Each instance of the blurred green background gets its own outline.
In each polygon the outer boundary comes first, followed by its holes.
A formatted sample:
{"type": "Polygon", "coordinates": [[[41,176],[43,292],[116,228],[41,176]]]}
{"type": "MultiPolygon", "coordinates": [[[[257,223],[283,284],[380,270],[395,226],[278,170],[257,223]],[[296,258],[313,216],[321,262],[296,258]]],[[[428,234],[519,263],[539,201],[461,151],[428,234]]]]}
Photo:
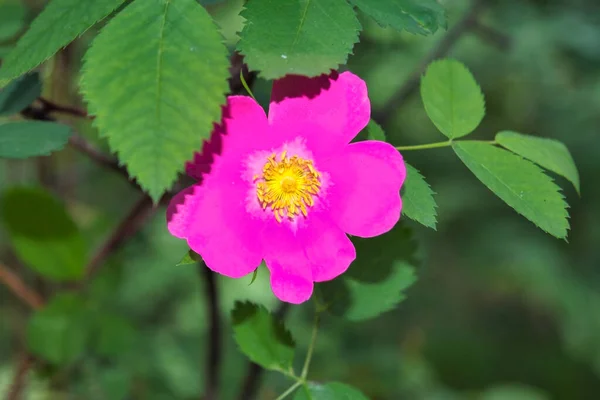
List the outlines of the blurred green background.
{"type": "MultiPolygon", "coordinates": [[[[600,398],[600,188],[596,183],[600,167],[600,3],[596,0],[491,0],[479,20],[509,38],[509,47],[501,48],[479,33],[466,32],[448,54],[470,67],[486,96],[487,116],[474,135],[485,140],[504,129],[559,139],[569,147],[579,168],[582,185],[581,199],[567,182],[557,177],[571,207],[571,231],[567,243],[548,236],[517,214],[478,182],[448,148],[405,153],[403,157],[423,173],[437,194],[439,221],[437,232],[406,221],[415,231],[422,263],[417,272],[419,278],[397,310],[360,324],[329,317],[324,321],[311,370],[313,380],[350,382],[373,399],[590,400],[600,398]]],[[[26,399],[194,399],[202,395],[208,321],[202,282],[194,265],[175,266],[186,252],[186,244],[168,235],[162,208],[148,224],[104,265],[87,294],[88,318],[104,320],[105,349],[90,349],[67,369],[42,368],[30,375],[26,399]]],[[[69,148],[45,160],[0,161],[0,191],[15,185],[45,184],[62,198],[87,240],[90,253],[101,244],[139,196],[120,176],[102,169],[69,148]]],[[[363,17],[364,32],[346,67],[367,80],[374,112],[381,109],[446,32],[424,38],[381,28],[363,17]]],[[[0,395],[7,391],[23,344],[25,327],[30,311],[0,285],[0,395]]],[[[384,129],[394,145],[420,144],[443,140],[425,114],[417,91],[387,117],[384,129]]],[[[44,94],[62,104],[78,104],[77,84],[81,57],[94,33],[90,32],[46,65],[44,94]]],[[[218,279],[224,322],[235,299],[251,299],[275,310],[279,305],[269,290],[268,273],[262,269],[250,287],[250,277],[238,280],[218,279]]],[[[12,38],[0,43],[0,58],[44,2],[27,0],[23,9],[16,0],[0,0],[0,35],[12,38]]],[[[230,326],[223,327],[225,343],[222,399],[236,399],[248,364],[232,342],[230,326]]],[[[219,23],[230,46],[243,21],[237,16],[243,0],[204,2],[219,23]]],[[[310,306],[292,307],[286,320],[301,349],[305,348],[310,334],[310,306]]],[[[267,373],[259,398],[272,400],[288,386],[287,381],[276,373],[267,373]]],[[[443,0],[451,29],[471,5],[467,0],[443,0]]],[[[0,259],[9,266],[20,266],[0,227],[0,259]]],[[[42,282],[22,266],[17,272],[45,294],[58,288],[42,282]]],[[[252,88],[261,102],[268,102],[270,83],[258,79],[252,88]]],[[[88,123],[73,120],[81,133],[105,148],[88,123]]]]}

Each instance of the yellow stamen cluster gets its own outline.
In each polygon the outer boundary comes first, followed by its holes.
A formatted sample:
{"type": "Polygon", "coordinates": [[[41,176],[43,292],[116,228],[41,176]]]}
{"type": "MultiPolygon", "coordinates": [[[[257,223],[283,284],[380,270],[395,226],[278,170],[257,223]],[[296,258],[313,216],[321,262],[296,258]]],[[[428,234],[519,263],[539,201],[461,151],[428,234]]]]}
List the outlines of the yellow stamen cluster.
{"type": "Polygon", "coordinates": [[[281,223],[284,217],[292,219],[301,213],[307,217],[307,208],[314,205],[313,197],[319,193],[321,187],[320,174],[314,167],[312,160],[307,160],[297,156],[287,157],[287,152],[283,151],[278,162],[275,153],[268,157],[262,171],[262,176],[257,175],[253,178],[257,182],[257,195],[263,209],[270,207],[277,221],[281,223]]]}

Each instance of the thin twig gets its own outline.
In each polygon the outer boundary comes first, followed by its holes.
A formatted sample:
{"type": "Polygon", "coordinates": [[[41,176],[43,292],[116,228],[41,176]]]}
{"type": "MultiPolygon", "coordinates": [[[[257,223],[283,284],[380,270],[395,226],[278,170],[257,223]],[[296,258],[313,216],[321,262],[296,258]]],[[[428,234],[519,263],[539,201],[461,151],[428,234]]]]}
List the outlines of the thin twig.
{"type": "Polygon", "coordinates": [[[477,25],[477,19],[485,7],[487,0],[473,0],[469,9],[464,15],[446,34],[412,72],[404,83],[399,89],[383,107],[375,113],[374,118],[379,124],[385,125],[395,112],[408,98],[418,88],[421,76],[431,62],[446,55],[464,34],[477,25]]]}
{"type": "Polygon", "coordinates": [[[42,307],[44,303],[42,296],[29,287],[13,272],[4,265],[0,264],[0,281],[13,292],[16,296],[33,309],[38,309],[42,307]]]}
{"type": "Polygon", "coordinates": [[[124,167],[120,166],[117,159],[103,152],[84,138],[84,137],[75,132],[74,131],[69,140],[69,145],[101,166],[119,173],[130,180],[127,170],[124,167]]]}
{"type": "MultiPolygon", "coordinates": [[[[262,382],[262,377],[264,373],[264,369],[257,364],[250,362],[249,361],[246,374],[240,391],[238,395],[238,400],[253,400],[257,394],[262,382]]],[[[290,304],[283,301],[275,312],[275,319],[284,319],[290,308],[290,304]]]]}
{"type": "Polygon", "coordinates": [[[512,44],[511,37],[500,31],[492,27],[485,24],[478,20],[476,20],[471,29],[472,32],[478,36],[478,38],[484,41],[502,51],[507,51],[511,48],[512,44]]]}
{"type": "Polygon", "coordinates": [[[49,100],[42,97],[38,97],[37,101],[38,100],[43,106],[42,110],[47,113],[56,112],[70,115],[78,117],[93,119],[95,117],[89,115],[85,110],[74,107],[57,104],[49,100]]]}
{"type": "Polygon", "coordinates": [[[219,398],[219,387],[221,364],[222,341],[221,332],[221,322],[219,308],[218,289],[215,274],[202,261],[197,266],[205,284],[206,305],[210,321],[209,339],[208,343],[206,369],[206,376],[204,400],[215,400],[219,398]]]}
{"type": "Polygon", "coordinates": [[[21,357],[11,384],[8,390],[6,400],[23,400],[23,390],[25,386],[27,376],[29,372],[32,368],[35,360],[34,357],[26,353],[21,356],[21,357]]]}
{"type": "Polygon", "coordinates": [[[103,262],[129,238],[139,231],[143,224],[156,210],[149,196],[143,195],[134,205],[129,212],[104,243],[97,251],[88,264],[86,268],[86,279],[89,281],[96,272],[103,262]]]}
{"type": "MultiPolygon", "coordinates": [[[[84,138],[84,137],[75,132],[73,132],[68,142],[71,147],[90,158],[92,160],[101,166],[112,170],[122,175],[134,185],[139,187],[135,181],[130,178],[126,169],[119,165],[118,159],[103,152],[84,138]]],[[[21,113],[22,116],[28,119],[40,121],[56,122],[57,120],[49,114],[46,110],[28,106],[21,113]]]]}

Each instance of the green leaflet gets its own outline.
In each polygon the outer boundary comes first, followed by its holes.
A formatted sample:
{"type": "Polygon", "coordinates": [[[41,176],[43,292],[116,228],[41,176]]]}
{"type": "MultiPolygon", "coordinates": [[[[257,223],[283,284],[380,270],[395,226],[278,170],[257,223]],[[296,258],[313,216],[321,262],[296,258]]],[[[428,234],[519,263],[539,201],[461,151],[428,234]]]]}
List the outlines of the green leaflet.
{"type": "Polygon", "coordinates": [[[78,295],[70,294],[60,294],[55,297],[43,308],[35,313],[28,322],[26,339],[28,348],[32,353],[56,365],[65,365],[73,362],[84,353],[89,337],[89,316],[84,299],[78,295]]]}
{"type": "Polygon", "coordinates": [[[96,0],[92,1],[70,0],[52,0],[32,23],[28,31],[21,37],[16,46],[7,56],[0,69],[0,88],[13,79],[35,68],[79,36],[96,23],[106,17],[122,4],[124,0],[96,0]]]}
{"type": "Polygon", "coordinates": [[[4,2],[0,1],[0,42],[8,40],[18,34],[25,25],[26,9],[20,1],[13,0],[4,2]]]}
{"type": "Polygon", "coordinates": [[[339,64],[345,63],[348,55],[357,41],[361,27],[351,6],[344,0],[253,0],[246,3],[242,16],[246,19],[246,23],[240,35],[238,50],[245,55],[245,60],[251,69],[256,70],[266,79],[276,79],[288,74],[315,76],[337,69],[339,64]]]}
{"type": "Polygon", "coordinates": [[[236,302],[232,315],[234,333],[234,337],[241,351],[255,363],[267,369],[287,372],[291,368],[294,355],[295,343],[290,333],[285,327],[281,321],[277,321],[274,316],[263,307],[249,302],[236,302]]]}
{"type": "Polygon", "coordinates": [[[369,400],[366,396],[356,389],[348,385],[337,382],[333,382],[325,384],[319,384],[310,382],[306,385],[304,385],[297,390],[294,400],[369,400]]]}
{"type": "Polygon", "coordinates": [[[487,143],[467,141],[463,142],[455,142],[452,146],[456,154],[481,182],[511,207],[543,230],[558,238],[566,238],[569,225],[568,220],[567,205],[557,185],[536,165],[516,155],[487,143]]]}
{"type": "Polygon", "coordinates": [[[0,123],[0,157],[16,159],[20,159],[37,156],[47,155],[55,151],[61,150],[66,144],[72,132],[69,126],[59,124],[51,122],[35,121],[25,121],[21,122],[16,122],[0,123]]]}
{"type": "Polygon", "coordinates": [[[542,167],[566,178],[573,184],[578,193],[580,193],[580,184],[578,171],[570,152],[564,144],[556,140],[531,136],[509,131],[498,132],[495,138],[496,142],[507,149],[529,160],[534,162],[542,167]]]}
{"type": "Polygon", "coordinates": [[[448,138],[453,139],[467,135],[477,128],[485,114],[485,104],[483,95],[479,86],[470,71],[461,62],[451,59],[443,59],[431,63],[421,81],[421,95],[427,114],[436,127],[448,138]]]}
{"type": "Polygon", "coordinates": [[[31,268],[45,277],[57,281],[73,281],[82,277],[87,259],[87,251],[84,239],[74,222],[62,204],[48,193],[41,189],[22,187],[8,189],[4,192],[0,201],[0,217],[10,237],[10,241],[20,259],[31,268]]]}
{"type": "Polygon", "coordinates": [[[370,239],[353,238],[353,242],[356,248],[357,257],[345,274],[331,281],[318,284],[319,292],[328,311],[335,315],[341,316],[352,321],[361,321],[373,318],[393,309],[405,298],[404,291],[416,281],[414,270],[416,246],[412,239],[411,231],[398,223],[390,232],[370,239]]]}
{"type": "Polygon", "coordinates": [[[86,55],[82,80],[82,89],[91,114],[96,116],[95,123],[102,135],[108,138],[111,149],[119,154],[119,159],[126,164],[128,170],[155,201],[173,183],[184,164],[210,135],[213,122],[219,120],[227,89],[228,67],[227,52],[217,28],[208,14],[195,0],[145,0],[132,3],[114,18],[95,39],[86,55]]]}
{"type": "Polygon", "coordinates": [[[42,87],[38,73],[31,73],[20,77],[12,82],[8,85],[0,90],[0,116],[5,116],[19,113],[28,106],[32,104],[36,98],[41,95],[42,87]]]}
{"type": "Polygon", "coordinates": [[[386,138],[385,133],[382,128],[378,123],[373,120],[370,120],[366,128],[367,132],[367,139],[370,140],[386,141],[386,138]]]}
{"type": "Polygon", "coordinates": [[[407,176],[402,188],[402,213],[407,217],[435,230],[437,221],[437,205],[433,196],[434,192],[417,169],[406,163],[407,176]]]}
{"type": "Polygon", "coordinates": [[[447,24],[445,10],[436,0],[349,0],[365,13],[370,16],[381,25],[385,27],[390,26],[397,30],[405,30],[411,33],[427,35],[435,33],[439,27],[446,28],[447,24]]]}

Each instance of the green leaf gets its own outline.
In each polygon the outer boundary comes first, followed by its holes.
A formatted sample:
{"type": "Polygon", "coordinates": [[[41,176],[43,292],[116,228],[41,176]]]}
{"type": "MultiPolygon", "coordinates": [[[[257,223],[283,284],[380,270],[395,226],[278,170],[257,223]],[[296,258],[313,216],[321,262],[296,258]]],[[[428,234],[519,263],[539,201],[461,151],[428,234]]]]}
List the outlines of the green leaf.
{"type": "Polygon", "coordinates": [[[382,128],[378,123],[371,119],[366,128],[367,130],[367,139],[370,140],[386,141],[386,137],[384,132],[382,128]]]}
{"type": "Polygon", "coordinates": [[[22,159],[30,157],[47,155],[55,151],[61,150],[66,144],[72,132],[69,126],[59,124],[50,122],[34,121],[27,121],[23,122],[9,122],[0,124],[0,157],[18,159],[22,159]]]}
{"type": "Polygon", "coordinates": [[[365,13],[370,16],[382,26],[385,27],[390,26],[398,31],[405,30],[414,34],[421,34],[426,35],[435,33],[439,27],[446,28],[447,24],[445,9],[435,0],[349,0],[365,13]]]}
{"type": "Polygon", "coordinates": [[[60,294],[55,297],[42,309],[36,312],[28,322],[26,338],[29,350],[34,354],[54,364],[61,365],[72,363],[81,356],[85,349],[89,334],[87,315],[84,299],[74,294],[60,294]]]}
{"type": "Polygon", "coordinates": [[[421,96],[428,116],[439,130],[450,139],[458,138],[467,135],[477,128],[485,114],[485,104],[483,94],[471,72],[461,62],[450,59],[444,59],[431,63],[421,81],[421,96]]]}
{"type": "Polygon", "coordinates": [[[424,178],[417,169],[406,163],[405,163],[407,174],[406,179],[402,188],[402,214],[409,218],[435,230],[437,221],[437,205],[433,197],[434,193],[424,178]]]}
{"type": "Polygon", "coordinates": [[[95,316],[93,321],[94,325],[94,331],[95,339],[93,343],[96,353],[103,356],[112,357],[127,354],[134,344],[136,340],[136,330],[129,320],[125,318],[115,314],[105,312],[95,316]]]}
{"type": "Polygon", "coordinates": [[[452,146],[457,155],[481,182],[511,207],[543,230],[558,238],[566,238],[569,225],[568,221],[567,204],[564,200],[559,187],[536,165],[516,155],[487,143],[486,142],[455,142],[452,146]]]}
{"type": "Polygon", "coordinates": [[[7,115],[17,114],[31,104],[32,104],[35,99],[41,95],[42,85],[38,73],[31,73],[23,76],[14,81],[3,89],[0,89],[0,116],[7,115]]]}
{"type": "Polygon", "coordinates": [[[91,114],[96,116],[95,123],[102,135],[108,137],[110,146],[127,166],[129,172],[155,201],[173,183],[184,164],[210,135],[214,121],[219,120],[228,85],[228,52],[222,42],[222,38],[210,16],[195,0],[145,0],[134,2],[110,21],[95,39],[86,55],[82,81],[82,87],[91,114]]]}
{"type": "Polygon", "coordinates": [[[8,40],[12,38],[16,35],[23,29],[25,25],[26,9],[20,1],[13,0],[8,2],[0,3],[0,42],[8,40]]]}
{"type": "Polygon", "coordinates": [[[322,283],[318,285],[323,303],[327,305],[327,310],[335,315],[340,316],[352,321],[361,321],[376,317],[385,312],[392,310],[405,298],[404,291],[416,281],[413,265],[416,246],[412,240],[411,231],[399,224],[391,231],[378,237],[367,239],[353,238],[357,253],[357,258],[343,276],[332,281],[322,283]]]}
{"type": "Polygon", "coordinates": [[[542,167],[568,179],[574,186],[577,192],[580,193],[580,183],[578,170],[572,157],[567,147],[559,141],[551,139],[531,136],[509,131],[498,132],[495,138],[496,142],[507,149],[537,164],[542,167]]]}
{"type": "Polygon", "coordinates": [[[70,0],[51,0],[49,3],[33,22],[27,32],[21,37],[16,46],[5,59],[0,70],[0,87],[4,86],[11,80],[31,70],[39,65],[86,31],[97,22],[103,19],[122,4],[124,0],[96,0],[92,1],[70,0]]]}
{"type": "Polygon", "coordinates": [[[34,270],[47,278],[59,281],[77,280],[83,276],[86,259],[86,248],[84,240],[77,227],[61,203],[42,189],[21,187],[10,189],[4,192],[0,201],[0,214],[15,250],[20,259],[34,270]]]}
{"type": "Polygon", "coordinates": [[[328,383],[323,385],[310,382],[308,384],[301,387],[296,393],[293,400],[369,400],[366,396],[358,390],[348,385],[337,382],[328,383]]]}
{"type": "Polygon", "coordinates": [[[282,322],[278,320],[263,307],[249,302],[241,302],[237,301],[232,314],[234,337],[240,349],[252,361],[269,370],[289,371],[292,366],[294,354],[295,343],[290,333],[284,326],[282,322]]]}
{"type": "Polygon", "coordinates": [[[196,253],[190,249],[186,254],[176,265],[177,266],[181,266],[193,264],[197,264],[200,259],[201,261],[201,257],[196,253]]]}
{"type": "Polygon", "coordinates": [[[258,70],[263,78],[276,79],[288,74],[315,76],[337,69],[339,64],[344,64],[354,45],[358,40],[358,34],[361,27],[351,6],[344,0],[251,0],[245,5],[245,9],[241,14],[246,20],[237,49],[245,56],[245,60],[252,70],[258,70]]]}

